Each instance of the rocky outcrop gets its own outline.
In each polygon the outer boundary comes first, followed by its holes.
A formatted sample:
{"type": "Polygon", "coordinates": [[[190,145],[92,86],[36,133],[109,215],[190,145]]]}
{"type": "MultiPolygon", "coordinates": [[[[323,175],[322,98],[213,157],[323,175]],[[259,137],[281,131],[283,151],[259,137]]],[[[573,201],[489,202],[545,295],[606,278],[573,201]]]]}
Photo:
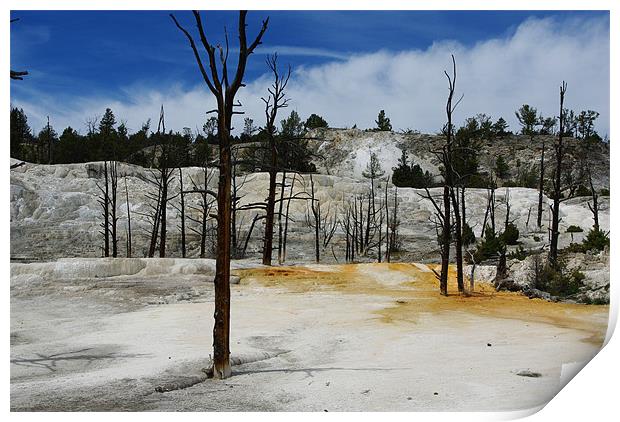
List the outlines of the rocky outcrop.
{"type": "MultiPolygon", "coordinates": [[[[51,260],[68,257],[102,257],[103,240],[100,232],[102,220],[97,183],[101,183],[101,163],[90,163],[59,165],[40,165],[28,163],[11,171],[10,200],[11,230],[11,259],[15,261],[51,260]]],[[[419,262],[437,260],[438,252],[435,229],[431,220],[434,212],[431,202],[421,197],[422,190],[398,187],[398,207],[400,251],[393,256],[395,260],[419,262]]],[[[150,222],[146,216],[150,211],[149,192],[154,194],[154,186],[146,181],[151,175],[151,170],[133,165],[119,164],[118,173],[127,181],[132,226],[133,256],[142,257],[146,255],[149,240],[150,222]]],[[[368,179],[319,174],[313,176],[317,196],[325,210],[341,215],[343,207],[358,195],[366,195],[369,191],[368,179]]],[[[535,189],[510,188],[511,216],[521,233],[523,248],[539,248],[546,243],[546,226],[540,230],[534,226],[538,193],[535,189]]],[[[313,261],[313,231],[307,224],[308,203],[304,200],[291,201],[287,254],[288,263],[313,261]]],[[[585,231],[574,236],[577,243],[592,225],[591,214],[587,207],[587,198],[575,198],[563,203],[561,209],[560,246],[567,246],[572,238],[564,232],[570,224],[580,225],[585,231]]],[[[253,173],[238,177],[237,182],[240,187],[241,204],[265,201],[269,176],[265,173],[253,173]]],[[[486,189],[468,189],[466,193],[467,217],[477,236],[480,235],[486,204],[486,189]]],[[[177,197],[171,201],[167,212],[168,232],[167,257],[180,257],[180,215],[177,197]]],[[[119,256],[126,256],[126,234],[127,218],[124,179],[119,184],[118,212],[119,256]]],[[[344,238],[342,228],[339,224],[332,242],[322,254],[324,262],[342,261],[344,257],[344,238]]],[[[188,257],[199,257],[199,236],[189,228],[197,228],[196,224],[187,220],[188,257]]],[[[258,223],[248,246],[248,257],[259,256],[262,245],[262,225],[258,223]]],[[[203,183],[204,173],[202,168],[184,168],[183,174],[185,186],[191,186],[192,181],[199,185],[203,183]]],[[[199,195],[189,194],[185,197],[187,215],[198,218],[199,195]]],[[[246,232],[257,210],[241,212],[237,219],[241,236],[246,232]]],[[[496,190],[497,205],[496,221],[503,221],[505,209],[501,202],[506,194],[506,188],[496,190]]],[[[309,190],[310,182],[308,175],[297,176],[294,194],[309,190]]],[[[608,231],[609,223],[607,198],[602,198],[601,228],[608,231]]],[[[377,201],[383,200],[385,181],[379,181],[376,186],[377,201]]],[[[172,192],[179,192],[178,175],[170,186],[172,192]]],[[[211,169],[210,187],[215,190],[217,178],[211,169]]],[[[397,190],[389,184],[388,190],[391,199],[397,190]]],[[[376,253],[371,251],[367,259],[376,260],[376,253]]],[[[431,190],[434,194],[441,195],[441,188],[431,190]]],[[[547,221],[546,212],[543,221],[547,221]]]]}

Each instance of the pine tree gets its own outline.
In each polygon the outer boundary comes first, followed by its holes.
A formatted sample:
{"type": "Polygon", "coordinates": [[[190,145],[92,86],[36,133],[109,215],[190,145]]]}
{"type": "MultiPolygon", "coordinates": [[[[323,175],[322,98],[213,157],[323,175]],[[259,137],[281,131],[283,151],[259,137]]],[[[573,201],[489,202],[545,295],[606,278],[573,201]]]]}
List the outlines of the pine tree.
{"type": "Polygon", "coordinates": [[[501,116],[493,125],[493,131],[495,135],[501,137],[505,136],[510,133],[507,131],[508,127],[508,125],[506,121],[501,116]]]}
{"type": "Polygon", "coordinates": [[[538,113],[537,109],[526,104],[525,104],[516,111],[515,114],[521,126],[522,126],[521,133],[525,135],[533,135],[535,132],[535,127],[539,122],[538,113]]]}
{"type": "Polygon", "coordinates": [[[390,120],[386,115],[384,110],[381,110],[378,115],[378,119],[374,122],[377,124],[377,130],[380,131],[392,131],[392,124],[391,126],[390,120]]]}
{"type": "Polygon", "coordinates": [[[327,128],[328,124],[322,117],[318,115],[313,113],[308,118],[305,123],[305,125],[306,129],[327,128]]]}
{"type": "Polygon", "coordinates": [[[10,155],[14,158],[23,158],[22,151],[22,144],[26,144],[31,142],[33,138],[32,133],[27,121],[27,117],[23,110],[12,106],[10,113],[10,155]]]}
{"type": "Polygon", "coordinates": [[[305,173],[316,172],[316,166],[311,162],[312,154],[308,146],[308,142],[305,138],[305,127],[297,112],[294,109],[287,118],[281,121],[281,127],[278,141],[279,155],[278,159],[284,169],[305,173]]]}

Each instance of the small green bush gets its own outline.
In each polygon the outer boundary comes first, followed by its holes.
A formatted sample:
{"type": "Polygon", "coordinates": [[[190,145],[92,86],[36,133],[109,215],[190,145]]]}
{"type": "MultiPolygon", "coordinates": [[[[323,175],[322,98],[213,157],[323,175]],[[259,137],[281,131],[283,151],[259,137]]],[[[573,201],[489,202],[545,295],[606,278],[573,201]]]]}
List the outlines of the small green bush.
{"type": "Polygon", "coordinates": [[[505,247],[505,245],[501,237],[496,235],[490,227],[486,227],[485,232],[485,236],[483,240],[478,245],[476,250],[474,254],[474,258],[476,262],[481,262],[488,259],[498,256],[505,247]]]}
{"type": "Polygon", "coordinates": [[[604,188],[600,190],[600,195],[603,196],[609,196],[610,194],[610,190],[606,188],[604,188]]]}
{"type": "Polygon", "coordinates": [[[506,227],[504,232],[500,235],[502,241],[507,245],[516,245],[519,237],[519,231],[517,227],[512,223],[508,223],[507,227],[506,227]]]}
{"type": "Polygon", "coordinates": [[[567,233],[576,233],[583,232],[583,230],[580,226],[570,225],[566,230],[567,233]]]}
{"type": "Polygon", "coordinates": [[[520,261],[523,261],[526,257],[530,255],[530,253],[523,248],[524,247],[520,245],[516,250],[508,254],[507,257],[510,259],[516,259],[520,261]]]}
{"type": "Polygon", "coordinates": [[[462,242],[464,246],[467,246],[475,243],[476,242],[476,238],[474,233],[471,227],[470,227],[466,222],[462,228],[462,242]]]}
{"type": "Polygon", "coordinates": [[[564,297],[573,295],[579,292],[584,284],[585,276],[578,268],[566,273],[560,270],[553,270],[550,266],[546,265],[537,271],[537,275],[535,283],[535,287],[540,290],[545,291],[554,296],[564,297]]]}
{"type": "Polygon", "coordinates": [[[579,185],[576,191],[575,192],[575,196],[580,197],[586,196],[590,196],[591,194],[591,190],[587,188],[583,185],[579,185]]]}
{"type": "Polygon", "coordinates": [[[600,230],[596,230],[592,229],[584,240],[582,244],[584,252],[592,250],[600,251],[604,249],[610,245],[610,240],[608,234],[599,229],[600,230]]]}

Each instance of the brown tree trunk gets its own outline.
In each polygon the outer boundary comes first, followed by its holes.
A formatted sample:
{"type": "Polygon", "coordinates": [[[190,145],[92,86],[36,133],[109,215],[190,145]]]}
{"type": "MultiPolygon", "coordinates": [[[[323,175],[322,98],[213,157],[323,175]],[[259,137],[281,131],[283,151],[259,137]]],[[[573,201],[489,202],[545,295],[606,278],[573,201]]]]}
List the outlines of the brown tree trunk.
{"type": "Polygon", "coordinates": [[[160,205],[160,243],[159,254],[160,258],[166,257],[166,249],[167,227],[167,212],[168,180],[164,180],[166,181],[162,181],[162,195],[160,205]]]}
{"type": "Polygon", "coordinates": [[[186,256],[186,242],[185,219],[185,207],[183,187],[183,177],[182,170],[179,166],[179,172],[180,194],[180,202],[181,224],[181,237],[182,257],[185,258],[186,256]]]}
{"type": "Polygon", "coordinates": [[[461,219],[457,197],[457,194],[455,194],[455,188],[458,192],[458,187],[451,189],[451,193],[452,203],[454,209],[455,227],[454,234],[455,232],[455,248],[457,271],[457,283],[458,289],[461,294],[464,292],[463,260],[462,249],[462,234],[461,219]]]}
{"type": "Polygon", "coordinates": [[[544,165],[545,143],[544,138],[543,138],[541,155],[540,164],[539,189],[538,205],[537,216],[537,223],[538,229],[542,227],[543,200],[544,184],[544,165]]]}
{"type": "Polygon", "coordinates": [[[552,213],[550,250],[549,255],[549,263],[552,268],[558,270],[558,260],[559,220],[559,213],[561,190],[561,184],[562,164],[564,152],[563,148],[564,122],[564,110],[563,106],[567,83],[563,82],[560,91],[560,118],[558,140],[555,146],[556,164],[554,179],[554,193],[552,213]]]}
{"type": "Polygon", "coordinates": [[[271,265],[273,246],[273,232],[274,224],[275,204],[275,200],[277,180],[277,174],[275,157],[275,153],[272,153],[272,167],[269,171],[269,188],[266,207],[265,232],[263,246],[263,257],[262,261],[263,265],[271,265]]]}
{"type": "Polygon", "coordinates": [[[282,221],[284,202],[284,198],[286,179],[286,171],[283,171],[282,174],[280,196],[279,202],[278,223],[278,263],[281,264],[283,255],[283,231],[284,227],[283,226],[282,221]]]}
{"type": "Polygon", "coordinates": [[[220,171],[218,185],[218,210],[216,272],[214,281],[215,291],[215,303],[213,337],[213,377],[221,379],[228,378],[231,374],[229,341],[230,329],[230,266],[231,218],[231,171],[230,140],[228,129],[221,118],[219,130],[220,137],[219,154],[220,171]]]}
{"type": "Polygon", "coordinates": [[[108,168],[107,161],[104,161],[105,192],[104,195],[104,226],[104,256],[109,258],[110,252],[110,237],[109,224],[110,226],[109,215],[110,215],[109,210],[110,199],[109,194],[109,181],[108,168]]]}
{"type": "Polygon", "coordinates": [[[128,235],[127,246],[127,257],[130,258],[132,257],[132,242],[131,221],[130,210],[127,183],[127,177],[126,175],[124,179],[125,183],[126,196],[127,216],[128,224],[127,231],[128,235]]]}
{"type": "Polygon", "coordinates": [[[448,273],[449,269],[450,241],[450,235],[451,227],[450,218],[451,214],[450,207],[450,197],[449,193],[450,189],[447,183],[444,187],[443,197],[444,207],[444,215],[442,231],[442,247],[441,262],[440,285],[440,293],[447,296],[448,273]]]}
{"type": "Polygon", "coordinates": [[[112,161],[110,169],[111,183],[111,195],[110,199],[111,211],[111,223],[112,257],[117,257],[118,255],[117,219],[116,210],[117,212],[117,186],[118,182],[117,163],[116,161],[112,161]]]}

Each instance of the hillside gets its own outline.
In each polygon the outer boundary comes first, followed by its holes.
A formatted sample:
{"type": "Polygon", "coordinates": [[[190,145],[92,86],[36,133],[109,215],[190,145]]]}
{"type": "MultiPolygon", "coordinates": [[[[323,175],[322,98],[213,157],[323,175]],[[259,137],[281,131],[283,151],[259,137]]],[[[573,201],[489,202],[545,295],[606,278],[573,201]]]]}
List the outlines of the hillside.
{"type": "MultiPolygon", "coordinates": [[[[28,163],[11,171],[11,259],[16,260],[46,260],[64,257],[96,257],[102,254],[103,239],[100,233],[101,208],[97,201],[99,193],[96,183],[102,179],[102,163],[92,163],[61,165],[40,165],[28,163]]],[[[438,254],[435,229],[431,222],[432,204],[419,195],[424,191],[410,188],[398,188],[401,251],[395,259],[437,260],[438,254]]],[[[156,188],[145,180],[151,176],[151,170],[132,165],[120,164],[118,173],[125,176],[129,196],[133,239],[134,256],[145,256],[148,246],[150,224],[146,216],[152,203],[146,196],[156,188]]],[[[540,231],[534,227],[538,191],[526,188],[501,188],[496,191],[498,224],[504,219],[505,206],[500,205],[508,190],[511,198],[511,217],[521,232],[521,241],[525,248],[541,247],[546,241],[546,226],[540,231]]],[[[343,206],[356,196],[365,194],[370,190],[367,179],[345,177],[338,175],[313,175],[317,195],[325,212],[329,207],[331,215],[342,214],[343,206]]],[[[307,200],[291,201],[288,254],[288,261],[308,261],[313,259],[313,230],[306,224],[307,200]]],[[[572,238],[564,232],[569,225],[579,225],[587,232],[593,222],[587,206],[588,197],[578,197],[565,202],[561,207],[560,244],[566,246],[572,238]]],[[[236,178],[240,187],[241,205],[264,200],[267,190],[267,173],[255,173],[236,178]]],[[[467,189],[468,221],[476,235],[480,235],[488,193],[483,189],[467,189]]],[[[167,256],[180,257],[180,215],[177,198],[171,202],[167,211],[168,231],[167,256]]],[[[125,255],[127,216],[124,186],[125,179],[119,182],[118,221],[121,257],[125,255]]],[[[342,227],[338,226],[333,241],[321,255],[326,262],[344,261],[344,237],[342,227]]],[[[248,256],[258,257],[261,248],[262,226],[257,224],[248,246],[248,256]]],[[[198,228],[195,223],[187,221],[188,256],[197,256],[199,236],[188,227],[198,228]]],[[[183,175],[185,186],[190,186],[192,180],[201,185],[205,175],[201,168],[184,168],[183,175]]],[[[239,212],[238,219],[240,236],[244,235],[257,211],[239,212]]],[[[186,195],[186,209],[189,216],[199,218],[197,207],[200,195],[186,195]]],[[[609,228],[608,198],[602,198],[601,226],[605,231],[609,228]]],[[[310,190],[309,175],[304,175],[302,180],[297,179],[294,194],[310,190]]],[[[383,199],[385,182],[380,182],[376,192],[377,200],[383,199]]],[[[178,191],[178,174],[170,187],[174,192],[178,191]]],[[[210,177],[211,188],[216,188],[216,177],[210,177]]],[[[391,199],[396,190],[391,184],[388,188],[391,199]]],[[[574,240],[578,242],[583,234],[577,233],[574,240]]],[[[547,222],[547,210],[542,221],[547,222]]],[[[432,189],[438,195],[440,189],[432,189]]]]}
{"type": "MultiPolygon", "coordinates": [[[[440,148],[446,140],[443,136],[428,134],[405,134],[393,132],[367,131],[356,129],[321,129],[313,131],[311,135],[320,140],[313,143],[315,152],[319,158],[315,160],[318,170],[325,174],[361,178],[371,152],[377,154],[384,170],[389,176],[392,168],[396,166],[403,150],[408,154],[409,160],[433,174],[439,174],[439,162],[431,151],[440,148]]],[[[481,172],[489,172],[494,168],[497,157],[502,156],[508,165],[509,169],[507,179],[513,179],[519,171],[524,171],[533,166],[539,168],[542,140],[546,142],[546,156],[548,161],[552,155],[551,150],[555,137],[551,136],[536,136],[533,143],[527,135],[508,135],[502,138],[483,140],[478,154],[481,172]]],[[[608,143],[598,142],[587,147],[596,189],[609,188],[609,160],[610,152],[608,143]]],[[[568,160],[573,157],[581,158],[580,141],[573,138],[566,138],[565,142],[568,160]]],[[[503,182],[500,178],[497,183],[502,186],[503,182]]],[[[550,166],[546,171],[551,174],[550,166]]]]}

